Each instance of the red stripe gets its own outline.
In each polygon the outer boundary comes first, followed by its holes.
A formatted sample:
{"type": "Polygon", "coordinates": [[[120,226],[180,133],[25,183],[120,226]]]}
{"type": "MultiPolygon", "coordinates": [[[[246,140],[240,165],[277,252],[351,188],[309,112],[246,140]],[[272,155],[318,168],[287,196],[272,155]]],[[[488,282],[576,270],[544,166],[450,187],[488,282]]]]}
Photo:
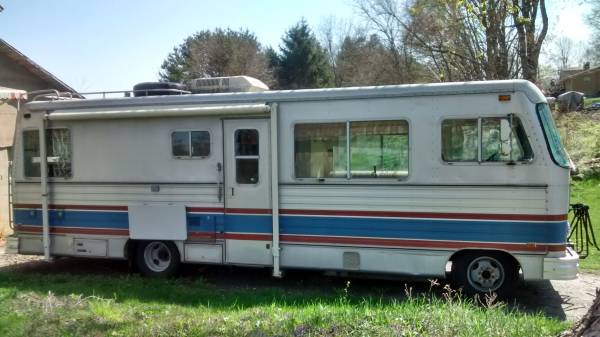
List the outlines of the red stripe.
{"type": "Polygon", "coordinates": [[[190,238],[203,239],[215,239],[216,237],[216,233],[214,232],[199,232],[195,231],[197,232],[189,232],[189,236],[190,238]]]}
{"type": "Polygon", "coordinates": [[[536,252],[561,251],[565,251],[565,245],[545,245],[529,244],[507,243],[464,242],[443,241],[410,240],[388,239],[366,238],[327,237],[291,235],[281,235],[281,242],[288,242],[319,243],[336,244],[345,244],[366,245],[385,246],[413,248],[447,248],[452,249],[475,248],[493,248],[514,251],[527,251],[536,252]]]}
{"type": "Polygon", "coordinates": [[[281,209],[279,213],[290,215],[314,215],[337,216],[351,216],[374,217],[396,217],[419,218],[462,219],[499,220],[523,220],[546,221],[560,221],[567,220],[567,214],[557,215],[544,215],[522,214],[487,214],[465,213],[442,213],[420,212],[402,212],[380,211],[361,211],[347,210],[343,211],[333,210],[309,210],[287,209],[281,209]]]}
{"type": "MultiPolygon", "coordinates": [[[[105,205],[64,205],[50,204],[48,209],[53,209],[62,210],[66,209],[83,210],[102,210],[127,211],[129,206],[105,205]]],[[[12,208],[27,208],[40,209],[42,208],[41,204],[14,204],[12,208]]]]}
{"type": "Polygon", "coordinates": [[[216,213],[223,213],[224,211],[224,209],[223,208],[215,207],[186,207],[186,211],[189,212],[197,212],[216,213]]]}
{"type": "Polygon", "coordinates": [[[241,240],[250,240],[267,241],[271,241],[272,239],[272,235],[266,234],[246,234],[230,233],[226,233],[222,236],[226,239],[241,240]]]}
{"type": "Polygon", "coordinates": [[[241,208],[226,208],[224,213],[244,214],[272,214],[272,210],[270,209],[261,209],[241,208]]]}
{"type": "MultiPolygon", "coordinates": [[[[113,229],[91,228],[76,228],[54,227],[50,227],[50,233],[57,234],[83,234],[106,235],[110,235],[129,236],[129,231],[126,229],[113,229]]],[[[38,226],[32,226],[19,225],[15,226],[15,232],[37,233],[42,233],[42,228],[38,226]]]]}

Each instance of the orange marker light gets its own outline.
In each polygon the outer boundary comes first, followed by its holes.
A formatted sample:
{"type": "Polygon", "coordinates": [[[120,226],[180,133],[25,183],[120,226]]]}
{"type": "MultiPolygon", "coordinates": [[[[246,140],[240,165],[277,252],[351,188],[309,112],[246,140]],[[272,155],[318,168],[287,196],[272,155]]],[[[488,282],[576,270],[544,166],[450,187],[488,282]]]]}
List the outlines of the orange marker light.
{"type": "Polygon", "coordinates": [[[511,95],[499,95],[498,97],[500,102],[506,102],[511,100],[511,95]]]}

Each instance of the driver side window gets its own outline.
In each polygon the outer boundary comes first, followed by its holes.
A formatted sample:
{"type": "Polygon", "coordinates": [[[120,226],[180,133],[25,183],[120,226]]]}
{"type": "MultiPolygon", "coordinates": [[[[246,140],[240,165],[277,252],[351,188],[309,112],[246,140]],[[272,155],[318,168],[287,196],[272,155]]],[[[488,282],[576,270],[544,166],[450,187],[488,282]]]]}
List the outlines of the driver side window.
{"type": "Polygon", "coordinates": [[[533,157],[533,153],[523,126],[519,118],[512,116],[492,117],[468,119],[450,119],[442,121],[442,159],[447,162],[519,162],[530,161],[533,157]]]}

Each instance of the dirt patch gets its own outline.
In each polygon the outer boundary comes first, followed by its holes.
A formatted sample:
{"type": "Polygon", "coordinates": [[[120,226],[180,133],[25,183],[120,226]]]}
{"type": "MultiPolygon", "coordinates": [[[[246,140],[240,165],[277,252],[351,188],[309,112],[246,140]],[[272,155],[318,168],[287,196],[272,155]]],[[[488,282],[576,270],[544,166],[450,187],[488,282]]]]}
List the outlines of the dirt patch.
{"type": "MultiPolygon", "coordinates": [[[[547,315],[563,320],[576,321],[584,316],[594,300],[597,287],[600,287],[600,274],[582,273],[577,280],[567,281],[546,281],[522,282],[513,299],[508,302],[510,307],[527,312],[542,312],[547,315]]],[[[242,288],[283,287],[289,289],[305,289],[344,288],[347,279],[327,277],[318,272],[300,271],[287,273],[283,279],[273,279],[269,268],[259,269],[223,266],[203,267],[195,265],[185,265],[181,278],[202,278],[207,282],[223,288],[242,288]]],[[[41,256],[9,255],[3,254],[3,247],[0,247],[0,271],[16,270],[24,272],[85,274],[94,275],[121,275],[129,273],[129,266],[126,261],[97,259],[59,258],[47,263],[41,256]]],[[[382,295],[387,297],[400,298],[405,297],[407,289],[415,294],[428,292],[431,283],[424,281],[374,280],[370,279],[351,279],[352,292],[360,294],[382,295]]]]}

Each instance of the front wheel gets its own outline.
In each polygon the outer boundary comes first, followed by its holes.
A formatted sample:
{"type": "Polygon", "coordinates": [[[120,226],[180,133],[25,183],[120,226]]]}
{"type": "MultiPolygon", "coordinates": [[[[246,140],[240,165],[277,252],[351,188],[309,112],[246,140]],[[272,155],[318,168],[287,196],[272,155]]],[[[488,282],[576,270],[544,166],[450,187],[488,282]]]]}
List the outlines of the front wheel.
{"type": "Polygon", "coordinates": [[[136,262],[139,269],[142,274],[149,277],[166,277],[174,275],[180,264],[180,256],[179,251],[173,243],[169,241],[144,241],[137,244],[136,255],[136,262]]]}
{"type": "Polygon", "coordinates": [[[511,292],[518,282],[519,272],[519,267],[510,257],[500,253],[494,252],[468,252],[458,257],[453,263],[452,272],[452,276],[456,285],[461,288],[466,295],[485,294],[495,293],[501,297],[505,297],[511,292]]]}

